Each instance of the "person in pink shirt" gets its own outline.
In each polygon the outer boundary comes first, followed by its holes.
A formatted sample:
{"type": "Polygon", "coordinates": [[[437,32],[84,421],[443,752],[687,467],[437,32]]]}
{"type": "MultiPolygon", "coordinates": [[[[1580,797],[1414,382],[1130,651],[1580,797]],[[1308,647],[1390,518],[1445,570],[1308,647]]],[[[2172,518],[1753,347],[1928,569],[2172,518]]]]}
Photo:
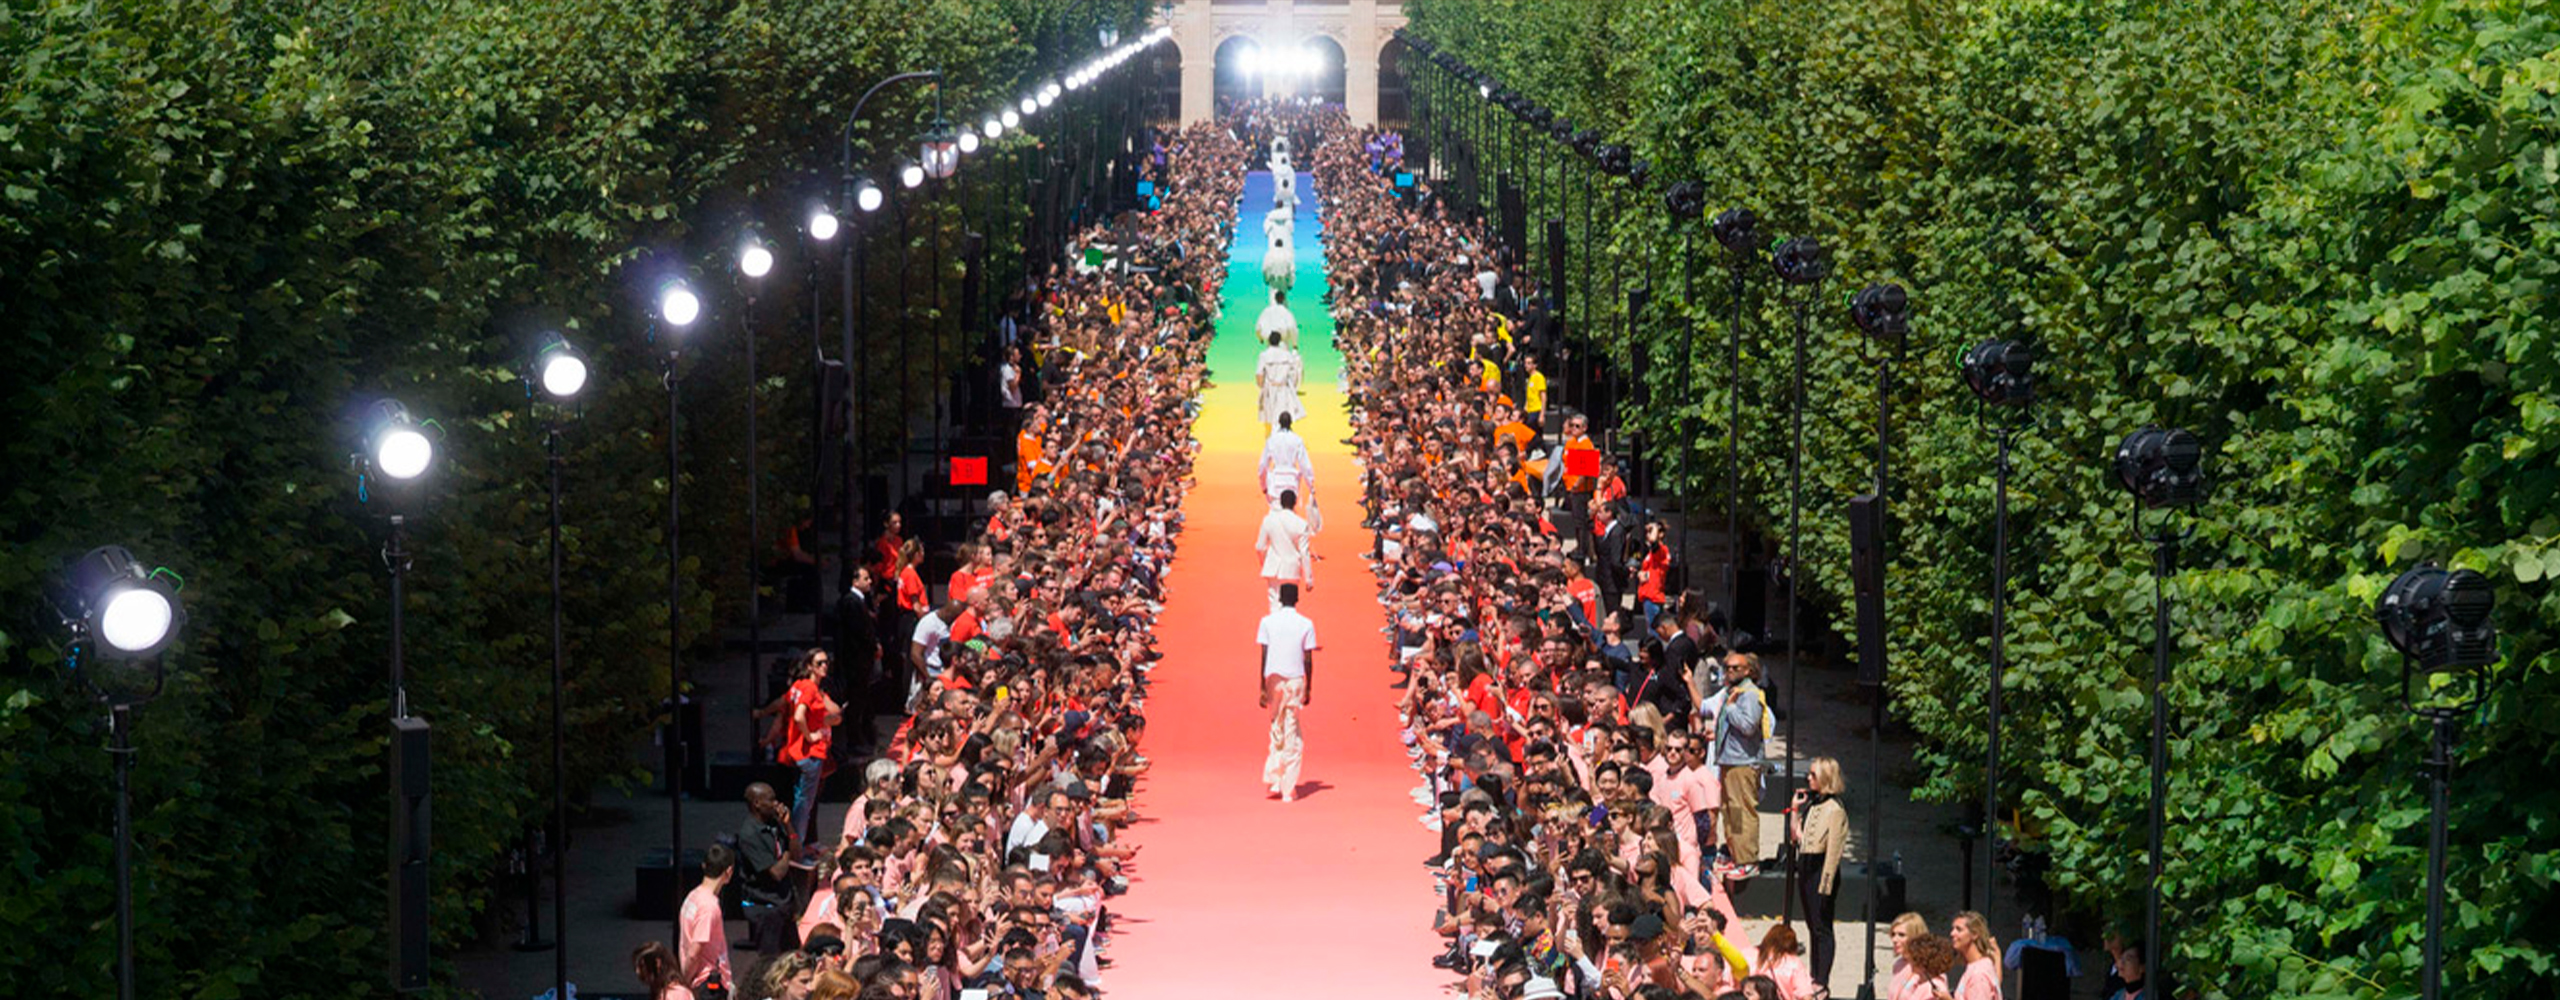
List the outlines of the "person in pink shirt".
{"type": "Polygon", "coordinates": [[[1804,949],[1789,924],[1782,922],[1771,926],[1760,940],[1755,968],[1759,974],[1767,977],[1777,985],[1781,1000],[1814,1000],[1820,987],[1814,980],[1804,955],[1804,949]]]}
{"type": "Polygon", "coordinates": [[[1935,1000],[1948,997],[1946,975],[1957,963],[1956,951],[1946,938],[1921,929],[1903,938],[1902,947],[1906,965],[1895,978],[1889,1000],[1935,1000]]]}
{"type": "Polygon", "coordinates": [[[734,986],[720,894],[733,875],[736,853],[726,845],[715,843],[705,850],[702,881],[685,898],[680,913],[681,965],[683,982],[694,991],[703,991],[716,983],[721,990],[734,986]]]}
{"type": "Polygon", "coordinates": [[[1952,995],[1942,988],[1935,995],[1943,1000],[2002,1000],[1999,944],[1979,912],[1965,911],[1955,915],[1948,939],[1963,964],[1962,975],[1952,995]]]}
{"type": "Polygon", "coordinates": [[[1702,864],[1698,816],[1712,816],[1721,806],[1721,786],[1715,775],[1703,766],[1702,741],[1690,733],[1674,730],[1666,735],[1663,758],[1669,774],[1653,788],[1652,799],[1671,811],[1683,866],[1695,870],[1702,864]]]}

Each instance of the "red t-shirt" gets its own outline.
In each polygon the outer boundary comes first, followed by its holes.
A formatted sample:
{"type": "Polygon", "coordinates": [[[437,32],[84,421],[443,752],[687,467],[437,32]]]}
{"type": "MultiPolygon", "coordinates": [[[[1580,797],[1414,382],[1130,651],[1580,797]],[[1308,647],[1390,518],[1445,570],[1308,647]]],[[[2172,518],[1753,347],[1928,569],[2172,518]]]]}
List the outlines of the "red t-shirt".
{"type": "Polygon", "coordinates": [[[922,614],[928,605],[929,599],[926,588],[915,568],[911,565],[901,568],[897,577],[897,599],[901,608],[911,613],[922,614]]]}
{"type": "Polygon", "coordinates": [[[1640,569],[1641,579],[1638,591],[1639,599],[1659,604],[1670,604],[1665,587],[1670,560],[1670,552],[1666,544],[1657,543],[1643,558],[1640,569]]]}
{"type": "Polygon", "coordinates": [[[1595,582],[1588,577],[1577,577],[1567,585],[1568,594],[1581,606],[1585,613],[1585,620],[1596,629],[1601,623],[1598,613],[1598,589],[1595,582]]]}
{"type": "Polygon", "coordinates": [[[831,741],[832,726],[828,725],[827,716],[834,711],[835,705],[813,679],[803,678],[792,684],[786,695],[795,713],[806,712],[806,725],[792,723],[785,743],[778,756],[783,763],[796,763],[807,758],[826,759],[831,741]]]}

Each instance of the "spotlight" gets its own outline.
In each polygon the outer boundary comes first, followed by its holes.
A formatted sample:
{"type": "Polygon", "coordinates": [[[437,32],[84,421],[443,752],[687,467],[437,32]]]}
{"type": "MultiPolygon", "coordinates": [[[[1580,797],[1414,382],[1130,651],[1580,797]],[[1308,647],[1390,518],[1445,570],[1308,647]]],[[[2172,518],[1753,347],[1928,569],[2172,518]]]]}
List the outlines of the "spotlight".
{"type": "Polygon", "coordinates": [[[1612,176],[1625,177],[1629,175],[1633,165],[1632,153],[1626,146],[1618,144],[1599,145],[1593,154],[1599,170],[1612,176]]]}
{"type": "Polygon", "coordinates": [[[93,652],[113,658],[142,659],[157,653],[173,640],[184,615],[174,590],[153,572],[143,568],[128,550],[120,546],[103,546],[89,551],[69,567],[64,576],[63,604],[65,623],[73,631],[75,644],[86,650],[85,637],[95,637],[103,644],[93,652]]]}
{"type": "Polygon", "coordinates": [[[1556,115],[1548,126],[1551,137],[1560,143],[1570,144],[1575,131],[1573,122],[1568,118],[1556,115]]]}
{"type": "Polygon", "coordinates": [[[1853,321],[1863,332],[1890,347],[1899,349],[1906,339],[1908,330],[1908,294],[1903,287],[1893,282],[1869,285],[1853,297],[1850,310],[1853,321]]]}
{"type": "Polygon", "coordinates": [[[750,238],[739,254],[739,267],[742,274],[750,278],[761,278],[770,273],[775,263],[774,255],[759,239],[750,238]]]}
{"type": "Polygon", "coordinates": [[[1599,147],[1602,137],[1596,130],[1585,129],[1575,132],[1569,140],[1572,148],[1586,156],[1595,156],[1599,147]]]}
{"type": "Polygon", "coordinates": [[[1756,214],[1746,208],[1733,208],[1717,214],[1712,224],[1712,232],[1716,240],[1731,253],[1741,255],[1753,254],[1765,245],[1765,235],[1760,231],[1756,214]]]}
{"type": "Polygon", "coordinates": [[[899,179],[902,186],[911,189],[920,186],[925,179],[926,173],[924,167],[914,161],[904,161],[899,168],[899,179]]]}
{"type": "Polygon", "coordinates": [[[1808,285],[1822,280],[1829,272],[1828,252],[1812,237],[1796,237],[1783,242],[1773,251],[1772,264],[1781,280],[1794,285],[1808,285]]]}
{"type": "Polygon", "coordinates": [[[395,481],[414,480],[426,472],[433,458],[433,444],[404,406],[395,400],[382,399],[373,406],[373,424],[368,443],[368,457],[375,471],[395,481]]]}
{"type": "Polygon", "coordinates": [[[1042,89],[1035,97],[1026,99],[1025,104],[1036,104],[1036,107],[1044,109],[1050,106],[1054,101],[1054,97],[1050,89],[1042,89]]]}
{"type": "Polygon", "coordinates": [[[1105,23],[1097,27],[1096,36],[1101,47],[1108,49],[1118,44],[1119,38],[1119,29],[1114,25],[1105,23]]]}
{"type": "Polygon", "coordinates": [[[958,151],[963,154],[975,154],[981,147],[981,141],[977,132],[964,129],[959,132],[956,142],[958,151]]]}
{"type": "Polygon", "coordinates": [[[588,366],[565,338],[556,332],[549,335],[544,345],[537,351],[534,369],[544,391],[556,401],[566,401],[577,396],[588,377],[588,366]]]}
{"type": "Polygon", "coordinates": [[[1479,84],[1478,88],[1481,97],[1488,99],[1492,98],[1493,88],[1489,85],[1483,84],[1479,84]]]}
{"type": "Polygon", "coordinates": [[[806,230],[810,237],[821,242],[831,241],[836,235],[840,227],[839,219],[827,206],[819,205],[811,211],[806,224],[806,230]]]}
{"type": "Polygon", "coordinates": [[[2115,454],[2113,469],[2119,483],[2148,508],[2194,506],[2202,500],[2201,444],[2195,436],[2184,430],[2145,426],[2125,438],[2115,454]]]}
{"type": "MultiPolygon", "coordinates": [[[[1962,356],[1960,367],[1965,384],[1985,403],[1997,406],[2021,406],[2032,401],[2034,386],[2032,371],[2032,352],[2024,342],[2012,340],[1992,340],[1975,345],[1962,356]]],[[[1853,317],[1858,316],[1858,307],[1853,304],[1853,317]]],[[[1860,325],[1865,328],[1866,320],[1859,319],[1860,325]]],[[[1868,292],[1862,292],[1859,298],[1864,299],[1868,292]]],[[[1881,286],[1898,290],[1899,286],[1881,286]]]]}
{"type": "MultiPolygon", "coordinates": [[[[1675,219],[1694,219],[1703,215],[1706,190],[1702,182],[1694,180],[1686,180],[1671,184],[1662,196],[1666,211],[1675,219]]],[[[1720,216],[1718,224],[1720,237],[1722,221],[1720,216]]]]}
{"type": "Polygon", "coordinates": [[[876,185],[866,179],[858,189],[856,195],[856,206],[863,212],[872,212],[880,208],[883,201],[883,193],[876,185]]]}
{"type": "Polygon", "coordinates": [[[1036,113],[1041,105],[1035,96],[1025,96],[1018,104],[1019,114],[1026,116],[1036,113]]]}
{"type": "Polygon", "coordinates": [[[2496,632],[2489,619],[2495,604],[2492,583],[2482,574],[2465,568],[2448,572],[2435,563],[2422,563],[2400,574],[2383,592],[2376,604],[2376,613],[2388,643],[2429,671],[2497,663],[2496,632]]]}
{"type": "Polygon", "coordinates": [[[1649,178],[1652,167],[1649,161],[1643,158],[1633,158],[1626,175],[1631,184],[1640,186],[1649,178]]]}
{"type": "Polygon", "coordinates": [[[700,315],[701,303],[697,295],[682,280],[669,283],[661,289],[658,301],[658,315],[670,325],[679,328],[690,326],[700,315]]]}
{"type": "Polygon", "coordinates": [[[1029,109],[1018,113],[1014,108],[1006,107],[999,116],[999,120],[1003,128],[1010,129],[1018,127],[1023,114],[1027,113],[1029,109]]]}
{"type": "Polygon", "coordinates": [[[1058,82],[1052,81],[1044,86],[1041,92],[1041,98],[1044,105],[1060,96],[1063,92],[1058,82]]]}
{"type": "Polygon", "coordinates": [[[1236,67],[1240,74],[1249,77],[1259,74],[1261,70],[1261,59],[1259,49],[1250,45],[1238,50],[1236,57],[1236,67]]]}
{"type": "Polygon", "coordinates": [[[1067,90],[1072,91],[1077,89],[1081,86],[1084,79],[1083,72],[1068,75],[1064,80],[1064,85],[1067,90]]]}
{"type": "Polygon", "coordinates": [[[1008,126],[997,117],[990,117],[982,123],[980,130],[989,142],[1001,137],[1008,126]]]}

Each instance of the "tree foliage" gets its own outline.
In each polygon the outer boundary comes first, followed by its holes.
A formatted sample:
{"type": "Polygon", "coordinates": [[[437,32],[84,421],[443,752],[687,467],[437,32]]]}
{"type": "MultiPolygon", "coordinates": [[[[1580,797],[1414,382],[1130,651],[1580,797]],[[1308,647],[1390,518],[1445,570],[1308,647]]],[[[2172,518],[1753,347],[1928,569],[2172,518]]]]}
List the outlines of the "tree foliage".
{"type": "MultiPolygon", "coordinates": [[[[2177,603],[2165,894],[2177,969],[2209,996],[2379,997],[2413,995],[2423,933],[2424,729],[2401,710],[2398,658],[2377,635],[2371,602],[2395,572],[2422,558],[2483,570],[2497,579],[2504,658],[2455,768],[2448,979],[2458,993],[2546,996],[2560,952],[2552,921],[2560,854],[2550,713],[2560,540],[2560,350],[2553,344],[2560,235],[2560,28],[2548,6],[2509,0],[1979,1],[1952,3],[1413,0],[1414,30],[1656,163],[1653,184],[1701,178],[1712,204],[1756,209],[1778,235],[1818,235],[1839,266],[1814,319],[1805,536],[1807,587],[1835,606],[1847,593],[1846,527],[1835,506],[1872,477],[1874,376],[1839,304],[1868,281],[1900,280],[1915,294],[1914,344],[1895,391],[1892,600],[1895,712],[1923,736],[1923,794],[1946,801],[1980,796],[1987,653],[1992,446],[1954,372],[1957,353],[1983,338],[2026,337],[2040,353],[2041,399],[2012,483],[2013,578],[2003,800],[2023,809],[2022,837],[2051,852],[2066,902],[2138,923],[2142,896],[2151,592],[2148,554],[2104,468],[2119,437],[2146,422],[2186,426],[2204,438],[2213,488],[2170,590],[2177,603]]],[[[1601,274],[1623,262],[1675,294],[1669,321],[1593,328],[1607,351],[1667,360],[1700,337],[1696,366],[1651,365],[1655,406],[1626,417],[1671,442],[1674,419],[1723,435],[1727,299],[1712,242],[1666,218],[1649,196],[1603,240],[1601,274]],[[1681,253],[1707,256],[1695,289],[1683,288],[1681,253]]],[[[1742,382],[1746,516],[1764,531],[1784,532],[1789,320],[1762,282],[1752,295],[1742,382]]],[[[1692,495],[1720,496],[1720,449],[1680,464],[1692,495]]]]}
{"type": "MultiPolygon", "coordinates": [[[[407,638],[410,703],[435,729],[435,932],[445,948],[472,935],[501,852],[546,813],[548,781],[545,411],[531,405],[518,373],[539,332],[563,329],[588,352],[597,378],[566,431],[571,794],[630,779],[632,745],[666,690],[664,401],[644,307],[653,280],[689,273],[710,304],[686,364],[685,648],[701,654],[719,601],[742,602],[744,409],[751,380],[763,406],[768,534],[807,504],[791,469],[810,452],[807,289],[791,222],[834,189],[839,138],[854,97],[890,72],[941,65],[953,114],[987,108],[1062,56],[1034,51],[1065,12],[1008,0],[737,2],[307,0],[301,3],[50,0],[0,11],[0,50],[10,67],[0,113],[0,317],[18,351],[0,384],[0,748],[0,924],[29,943],[0,959],[0,992],[23,996],[106,996],[114,951],[104,715],[62,666],[61,637],[42,599],[48,575],[89,546],[119,543],[184,575],[191,625],[172,655],[170,693],[140,711],[136,803],[141,996],[335,996],[381,977],[384,936],[386,616],[381,489],[360,490],[350,464],[364,403],[390,394],[441,426],[440,465],[413,507],[407,638]],[[741,363],[746,321],[729,256],[754,218],[784,257],[750,331],[765,345],[752,381],[741,363]]],[[[922,399],[968,348],[954,318],[958,266],[946,249],[936,270],[915,264],[910,309],[874,295],[864,327],[913,339],[916,364],[867,372],[875,452],[897,438],[888,399],[922,399]]],[[[864,115],[856,162],[885,166],[930,113],[929,87],[885,91],[864,115]]],[[[973,166],[978,226],[996,232],[1020,212],[1024,137],[973,166]]],[[[959,211],[945,204],[914,217],[912,257],[958,244],[959,211]]],[[[898,229],[865,224],[872,288],[902,275],[898,229]]],[[[1137,24],[1144,2],[1079,7],[1069,49],[1103,16],[1137,24]]]]}

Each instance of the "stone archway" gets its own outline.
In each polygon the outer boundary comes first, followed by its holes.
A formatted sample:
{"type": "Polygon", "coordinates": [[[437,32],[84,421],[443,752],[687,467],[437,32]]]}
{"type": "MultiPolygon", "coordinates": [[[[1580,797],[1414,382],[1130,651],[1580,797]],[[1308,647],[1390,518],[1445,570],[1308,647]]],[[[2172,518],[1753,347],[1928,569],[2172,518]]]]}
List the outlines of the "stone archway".
{"type": "Polygon", "coordinates": [[[1341,101],[1354,124],[1374,124],[1379,120],[1384,52],[1396,30],[1407,23],[1399,0],[1175,0],[1158,16],[1157,23],[1173,28],[1173,41],[1180,54],[1179,105],[1184,126],[1213,118],[1219,93],[1244,93],[1248,89],[1225,78],[1221,53],[1237,37],[1251,38],[1259,49],[1278,46],[1285,52],[1307,43],[1327,51],[1328,63],[1317,80],[1326,99],[1341,101]]]}

